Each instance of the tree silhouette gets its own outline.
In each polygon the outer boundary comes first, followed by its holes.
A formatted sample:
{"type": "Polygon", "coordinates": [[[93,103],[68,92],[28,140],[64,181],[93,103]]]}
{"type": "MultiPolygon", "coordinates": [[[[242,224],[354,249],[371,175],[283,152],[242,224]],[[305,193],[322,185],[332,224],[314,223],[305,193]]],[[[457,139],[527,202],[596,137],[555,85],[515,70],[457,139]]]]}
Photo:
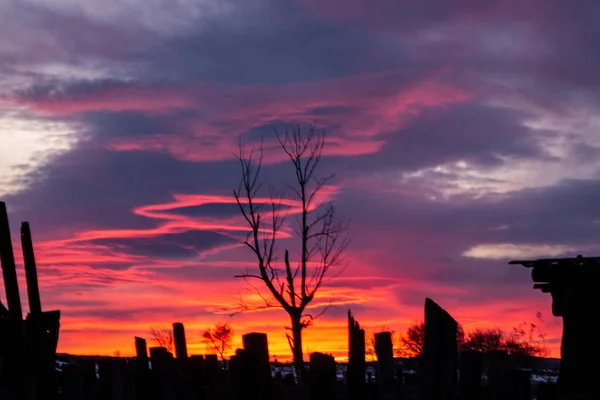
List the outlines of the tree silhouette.
{"type": "Polygon", "coordinates": [[[168,327],[159,325],[156,325],[151,327],[150,331],[150,335],[152,339],[156,344],[158,346],[166,348],[168,352],[173,352],[174,340],[172,329],[168,327]]]}
{"type": "Polygon", "coordinates": [[[500,350],[504,350],[504,332],[497,328],[479,328],[469,333],[464,345],[464,350],[469,350],[485,352],[500,350]]]}
{"type": "Polygon", "coordinates": [[[234,331],[230,325],[226,323],[216,323],[213,328],[209,328],[202,333],[202,337],[206,344],[210,344],[217,352],[220,356],[224,362],[224,354],[229,348],[230,350],[234,331]]]}
{"type": "Polygon", "coordinates": [[[410,325],[405,334],[400,337],[400,341],[401,345],[400,350],[400,354],[405,357],[418,357],[422,355],[424,346],[425,326],[424,322],[421,322],[410,325]]]}
{"type": "Polygon", "coordinates": [[[394,354],[398,353],[399,349],[399,345],[397,339],[396,341],[397,336],[394,330],[389,327],[385,326],[376,331],[368,332],[366,334],[366,348],[365,352],[369,357],[371,361],[376,361],[376,334],[382,332],[390,332],[392,341],[393,350],[394,354]]]}
{"type": "Polygon", "coordinates": [[[504,337],[504,349],[508,354],[524,356],[537,356],[542,357],[547,355],[548,350],[545,344],[545,339],[546,335],[540,330],[540,324],[543,322],[542,315],[539,311],[537,314],[538,324],[527,322],[523,322],[519,327],[514,327],[510,334],[504,337]]]}
{"type": "MultiPolygon", "coordinates": [[[[532,336],[528,336],[526,330],[521,326],[513,328],[512,332],[508,335],[500,329],[477,329],[469,334],[464,347],[465,349],[486,352],[499,350],[504,351],[511,355],[526,356],[542,356],[546,354],[547,350],[543,342],[537,342],[532,336]]],[[[525,323],[522,325],[529,325],[525,323]]]]}
{"type": "MultiPolygon", "coordinates": [[[[544,341],[545,335],[541,333],[539,325],[525,322],[519,326],[514,328],[509,335],[498,328],[478,328],[466,334],[460,324],[458,325],[457,336],[458,351],[467,350],[486,352],[499,350],[504,351],[511,355],[530,356],[542,356],[548,353],[544,341]]],[[[399,354],[405,357],[418,357],[423,354],[424,336],[424,321],[410,325],[405,334],[400,337],[400,349],[399,354]]],[[[541,322],[541,316],[538,312],[538,318],[541,322]]]]}
{"type": "MultiPolygon", "coordinates": [[[[400,337],[400,343],[399,354],[404,357],[419,357],[423,354],[425,330],[425,322],[418,322],[409,326],[405,334],[400,337]]],[[[465,334],[462,325],[458,324],[456,338],[459,349],[461,348],[465,340],[465,334]]]]}
{"type": "Polygon", "coordinates": [[[283,192],[272,190],[269,197],[261,198],[259,194],[262,184],[260,177],[263,153],[262,146],[257,161],[252,152],[246,156],[241,145],[239,155],[241,170],[241,182],[234,195],[240,211],[250,230],[244,243],[256,257],[256,268],[237,276],[245,279],[265,304],[254,308],[242,301],[242,310],[274,307],[280,307],[289,315],[291,335],[286,334],[293,356],[295,369],[300,372],[304,369],[302,342],[302,331],[312,323],[322,312],[316,315],[307,312],[318,291],[322,287],[325,277],[331,274],[333,268],[340,264],[342,254],[348,242],[347,230],[349,222],[339,217],[332,202],[320,204],[320,198],[333,176],[316,177],[316,170],[319,165],[325,143],[325,134],[312,126],[304,133],[298,125],[281,135],[275,131],[280,147],[293,166],[294,184],[284,186],[292,191],[293,199],[286,199],[283,192]],[[291,262],[289,250],[285,248],[283,264],[277,261],[275,241],[282,236],[295,237],[300,251],[295,263],[291,262]],[[284,235],[280,232],[286,217],[282,212],[283,205],[295,210],[299,216],[297,229],[284,235]],[[266,289],[266,295],[250,282],[254,280],[259,281],[266,289]],[[267,204],[269,211],[262,211],[267,204]]]}

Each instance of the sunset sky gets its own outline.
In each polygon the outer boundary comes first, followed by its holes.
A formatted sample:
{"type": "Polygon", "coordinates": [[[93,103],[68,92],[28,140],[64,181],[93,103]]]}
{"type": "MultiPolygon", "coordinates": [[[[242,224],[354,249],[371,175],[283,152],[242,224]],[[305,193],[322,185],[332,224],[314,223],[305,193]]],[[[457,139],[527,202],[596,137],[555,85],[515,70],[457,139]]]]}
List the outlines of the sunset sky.
{"type": "MultiPolygon", "coordinates": [[[[103,0],[9,0],[0,2],[0,200],[7,202],[20,276],[23,272],[18,237],[19,221],[30,220],[38,262],[43,308],[62,310],[59,351],[91,354],[134,353],[133,336],[147,336],[151,325],[184,322],[191,353],[204,353],[199,331],[219,321],[233,324],[237,347],[246,331],[268,332],[271,353],[283,359],[291,355],[285,338],[286,314],[278,309],[228,316],[241,297],[252,300],[243,281],[232,278],[254,264],[251,252],[241,244],[246,228],[231,195],[239,180],[239,165],[234,157],[240,137],[250,148],[263,140],[266,148],[264,178],[277,185],[292,178],[293,171],[277,152],[272,128],[283,129],[287,124],[312,122],[329,134],[320,172],[337,176],[327,195],[352,222],[353,238],[346,254],[347,268],[323,288],[317,306],[331,303],[330,310],[305,333],[304,352],[325,351],[344,358],[347,346],[346,313],[349,308],[369,331],[388,326],[399,332],[423,317],[424,297],[432,297],[468,330],[486,325],[508,330],[543,313],[542,329],[553,356],[558,356],[561,322],[550,314],[550,297],[532,289],[529,270],[507,264],[510,259],[600,254],[600,3],[596,0],[507,0],[499,1],[453,0],[103,0]]],[[[20,287],[23,305],[27,310],[25,282],[20,287]]],[[[282,239],[279,254],[291,243],[282,239]]]]}

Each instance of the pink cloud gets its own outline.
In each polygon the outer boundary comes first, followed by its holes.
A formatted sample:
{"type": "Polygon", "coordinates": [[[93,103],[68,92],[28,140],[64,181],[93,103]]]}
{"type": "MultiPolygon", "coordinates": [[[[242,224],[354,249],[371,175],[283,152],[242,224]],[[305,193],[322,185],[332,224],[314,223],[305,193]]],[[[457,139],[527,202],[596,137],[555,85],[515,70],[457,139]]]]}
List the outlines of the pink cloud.
{"type": "MultiPolygon", "coordinates": [[[[213,161],[230,158],[238,151],[238,135],[250,129],[277,121],[292,122],[312,122],[321,127],[332,125],[341,127],[329,136],[325,152],[329,155],[341,155],[346,156],[377,153],[384,144],[384,140],[375,136],[394,132],[406,125],[425,107],[442,107],[467,100],[470,95],[445,81],[443,71],[439,76],[404,87],[395,81],[394,73],[354,76],[321,83],[297,83],[278,85],[255,85],[223,87],[220,91],[208,90],[213,97],[206,97],[201,94],[197,106],[211,116],[208,120],[190,120],[181,134],[134,139],[130,137],[110,142],[110,146],[117,150],[161,150],[169,152],[179,159],[193,161],[213,161]],[[313,110],[330,108],[331,107],[349,110],[334,115],[316,116],[313,110]],[[217,93],[228,93],[225,97],[217,93]]],[[[279,152],[266,152],[266,163],[281,161],[279,152]]],[[[277,147],[275,140],[266,140],[265,147],[277,147]]]]}
{"type": "MultiPolygon", "coordinates": [[[[298,123],[313,122],[319,127],[336,126],[335,131],[330,133],[325,152],[329,155],[347,156],[377,153],[386,141],[379,136],[395,132],[405,126],[425,108],[446,106],[465,101],[472,96],[449,82],[449,70],[441,70],[428,78],[412,83],[404,82],[402,72],[393,71],[384,73],[349,76],[330,81],[275,84],[236,85],[230,84],[198,83],[184,88],[162,87],[119,87],[94,90],[78,95],[65,94],[54,98],[19,98],[12,100],[41,112],[62,116],[92,111],[144,111],[155,114],[169,114],[174,108],[200,111],[202,116],[181,118],[172,131],[153,136],[131,135],[115,139],[99,139],[108,147],[120,151],[152,150],[169,152],[180,160],[195,161],[215,161],[231,158],[238,150],[238,136],[248,130],[275,122],[298,123]],[[334,108],[342,111],[319,116],[317,110],[334,108]]],[[[267,152],[265,162],[270,163],[280,161],[279,152],[267,152]]],[[[267,149],[278,145],[273,137],[264,142],[267,149]]]]}

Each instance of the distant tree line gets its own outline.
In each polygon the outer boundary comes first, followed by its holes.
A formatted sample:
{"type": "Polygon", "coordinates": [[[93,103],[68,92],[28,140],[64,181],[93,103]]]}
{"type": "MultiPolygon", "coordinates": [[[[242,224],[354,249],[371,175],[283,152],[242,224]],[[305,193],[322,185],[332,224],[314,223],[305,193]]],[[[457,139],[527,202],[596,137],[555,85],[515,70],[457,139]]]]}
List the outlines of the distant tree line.
{"type": "MultiPolygon", "coordinates": [[[[459,324],[457,332],[457,342],[459,351],[470,350],[485,352],[500,350],[512,355],[544,357],[548,353],[545,343],[545,334],[542,333],[538,324],[524,322],[519,326],[515,327],[508,333],[498,328],[477,328],[465,334],[463,327],[459,324]]],[[[386,327],[379,330],[392,332],[392,336],[396,355],[403,357],[418,357],[423,354],[425,326],[423,321],[410,325],[404,334],[396,335],[394,331],[386,327]]],[[[373,360],[375,356],[374,333],[369,336],[368,352],[373,360]]],[[[538,320],[542,318],[538,312],[538,320]]]]}
{"type": "MultiPolygon", "coordinates": [[[[548,352],[544,341],[545,337],[538,324],[524,322],[507,333],[498,328],[477,328],[465,334],[463,327],[459,323],[457,333],[457,342],[459,351],[470,350],[485,352],[500,350],[512,355],[545,357],[548,352]]],[[[383,327],[378,330],[391,332],[393,340],[395,355],[402,357],[418,357],[422,355],[424,344],[424,321],[410,325],[404,334],[398,334],[388,327],[383,327]]],[[[232,347],[234,331],[229,323],[218,323],[201,332],[201,341],[213,349],[219,355],[221,359],[225,361],[225,355],[232,347]]],[[[164,347],[170,352],[174,352],[174,341],[172,329],[167,326],[156,325],[150,328],[150,336],[156,346],[164,347]]],[[[367,354],[372,360],[376,360],[375,351],[375,332],[368,334],[367,343],[367,354]]],[[[538,314],[538,320],[542,316],[538,314]]]]}

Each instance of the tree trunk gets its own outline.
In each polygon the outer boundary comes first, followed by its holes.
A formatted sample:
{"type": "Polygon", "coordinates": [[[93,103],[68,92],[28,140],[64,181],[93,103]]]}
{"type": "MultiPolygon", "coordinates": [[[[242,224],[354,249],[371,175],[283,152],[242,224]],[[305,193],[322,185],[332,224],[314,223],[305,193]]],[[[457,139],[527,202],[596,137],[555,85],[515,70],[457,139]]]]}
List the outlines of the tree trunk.
{"type": "Polygon", "coordinates": [[[303,381],[304,375],[304,365],[302,343],[302,326],[300,322],[300,318],[292,318],[293,359],[297,377],[299,381],[303,381]]]}

